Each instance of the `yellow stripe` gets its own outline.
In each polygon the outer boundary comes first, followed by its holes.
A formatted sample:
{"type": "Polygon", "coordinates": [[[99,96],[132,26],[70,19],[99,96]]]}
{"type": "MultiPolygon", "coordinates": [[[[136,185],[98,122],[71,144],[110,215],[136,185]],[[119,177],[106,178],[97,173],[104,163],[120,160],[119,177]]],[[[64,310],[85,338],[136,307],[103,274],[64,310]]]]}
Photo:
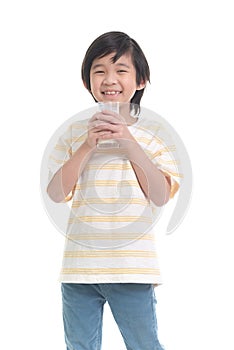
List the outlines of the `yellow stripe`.
{"type": "Polygon", "coordinates": [[[109,274],[136,274],[155,275],[159,275],[159,269],[151,268],[123,268],[73,268],[63,268],[61,272],[63,274],[83,274],[88,275],[109,274]]]}
{"type": "Polygon", "coordinates": [[[130,164],[107,164],[101,165],[103,164],[91,164],[87,166],[86,165],[86,170],[94,170],[98,169],[105,170],[131,170],[132,168],[130,164]]]}
{"type": "Polygon", "coordinates": [[[176,193],[177,192],[179,188],[179,184],[176,182],[171,186],[170,197],[171,198],[173,198],[176,193]]]}
{"type": "Polygon", "coordinates": [[[58,164],[59,164],[63,165],[66,161],[64,158],[64,160],[56,159],[56,158],[52,156],[48,157],[51,158],[49,159],[58,164]]]}
{"type": "Polygon", "coordinates": [[[159,159],[156,161],[160,164],[164,164],[175,165],[175,166],[180,164],[180,161],[178,160],[171,160],[159,159]]]}
{"type": "Polygon", "coordinates": [[[69,234],[67,235],[67,239],[74,240],[119,240],[154,240],[154,236],[149,234],[136,233],[130,234],[118,234],[118,233],[114,235],[115,236],[109,234],[105,235],[101,234],[69,234]]]}
{"type": "Polygon", "coordinates": [[[136,222],[145,222],[150,223],[152,222],[151,218],[146,217],[142,216],[80,216],[76,217],[69,219],[69,224],[70,224],[81,221],[84,222],[136,222]]]}
{"type": "Polygon", "coordinates": [[[87,187],[100,186],[105,186],[103,187],[110,186],[118,186],[116,185],[125,186],[139,186],[138,181],[134,180],[126,180],[122,181],[112,180],[97,180],[95,181],[89,181],[81,184],[77,184],[76,187],[77,190],[82,189],[87,187]]]}
{"type": "MultiPolygon", "coordinates": [[[[162,142],[164,141],[155,135],[153,135],[152,140],[152,141],[156,141],[156,143],[160,144],[164,143],[162,142]]],[[[157,130],[159,129],[158,127],[157,130]]]]}
{"type": "Polygon", "coordinates": [[[183,174],[182,174],[175,172],[174,172],[167,170],[162,169],[162,171],[165,175],[169,175],[177,177],[183,178],[183,174]]]}
{"type": "Polygon", "coordinates": [[[146,143],[144,144],[149,145],[151,143],[151,139],[149,139],[145,137],[136,137],[134,138],[138,141],[136,142],[146,143]]]}
{"type": "Polygon", "coordinates": [[[72,144],[75,143],[84,141],[87,137],[87,133],[80,135],[75,137],[75,136],[70,139],[72,144]]]}
{"type": "Polygon", "coordinates": [[[149,202],[145,199],[135,198],[111,198],[87,198],[89,199],[79,200],[73,201],[72,208],[77,208],[84,205],[95,204],[137,204],[145,206],[148,206],[149,202]]]}
{"type": "Polygon", "coordinates": [[[162,140],[156,136],[153,136],[152,134],[152,138],[142,137],[135,137],[135,139],[139,142],[146,143],[144,144],[149,145],[154,141],[158,144],[162,144],[162,140]]]}
{"type": "Polygon", "coordinates": [[[69,146],[57,144],[55,147],[55,150],[64,152],[68,152],[70,148],[69,146]]]}
{"type": "MultiPolygon", "coordinates": [[[[140,130],[141,130],[148,133],[154,130],[154,132],[158,132],[161,127],[156,125],[152,125],[154,124],[150,125],[146,126],[148,127],[144,126],[146,127],[142,126],[138,126],[137,129],[140,130]]],[[[155,138],[157,137],[155,135],[151,135],[155,138]]],[[[162,140],[158,138],[157,138],[160,142],[162,140]]]]}
{"type": "Polygon", "coordinates": [[[164,153],[176,151],[176,146],[174,145],[170,145],[172,146],[165,147],[152,154],[152,159],[156,158],[156,157],[160,156],[164,153]]]}
{"type": "Polygon", "coordinates": [[[120,250],[110,250],[112,251],[103,250],[95,251],[91,250],[89,251],[65,251],[64,256],[66,258],[115,258],[128,257],[149,258],[156,258],[157,256],[155,252],[149,251],[136,251],[138,250],[133,251],[129,250],[124,251],[120,250]]]}
{"type": "Polygon", "coordinates": [[[84,141],[86,139],[87,135],[88,134],[84,134],[84,135],[77,136],[73,136],[73,137],[67,139],[66,142],[70,145],[72,145],[76,143],[80,143],[84,141]]]}
{"type": "Polygon", "coordinates": [[[81,129],[87,130],[87,124],[73,124],[72,127],[72,129],[82,130],[81,129]]]}

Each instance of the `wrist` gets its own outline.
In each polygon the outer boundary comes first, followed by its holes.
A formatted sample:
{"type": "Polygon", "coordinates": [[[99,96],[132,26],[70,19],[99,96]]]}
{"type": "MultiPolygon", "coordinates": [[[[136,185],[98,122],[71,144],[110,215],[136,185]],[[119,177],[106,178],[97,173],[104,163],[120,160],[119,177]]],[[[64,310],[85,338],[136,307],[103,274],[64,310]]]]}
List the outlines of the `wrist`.
{"type": "Polygon", "coordinates": [[[128,139],[124,141],[124,146],[126,154],[126,155],[132,159],[133,159],[139,154],[139,150],[141,152],[142,150],[140,146],[137,142],[135,138],[133,137],[130,139],[128,139]]]}
{"type": "Polygon", "coordinates": [[[88,139],[86,139],[80,147],[80,149],[81,149],[85,152],[89,153],[91,152],[93,153],[95,151],[96,147],[96,146],[97,145],[93,146],[88,142],[88,139]]]}

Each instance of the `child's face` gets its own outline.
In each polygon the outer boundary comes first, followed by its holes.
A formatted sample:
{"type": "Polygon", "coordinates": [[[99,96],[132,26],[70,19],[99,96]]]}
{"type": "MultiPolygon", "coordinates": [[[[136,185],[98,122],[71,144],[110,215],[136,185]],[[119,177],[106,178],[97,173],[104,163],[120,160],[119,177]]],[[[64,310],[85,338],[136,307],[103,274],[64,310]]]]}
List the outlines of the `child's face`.
{"type": "Polygon", "coordinates": [[[91,67],[90,74],[90,79],[91,91],[93,95],[98,102],[129,102],[134,95],[136,90],[140,90],[144,88],[145,84],[143,83],[139,85],[136,84],[136,71],[134,66],[130,55],[123,55],[113,64],[112,59],[115,53],[113,53],[103,57],[95,59],[91,67]]]}

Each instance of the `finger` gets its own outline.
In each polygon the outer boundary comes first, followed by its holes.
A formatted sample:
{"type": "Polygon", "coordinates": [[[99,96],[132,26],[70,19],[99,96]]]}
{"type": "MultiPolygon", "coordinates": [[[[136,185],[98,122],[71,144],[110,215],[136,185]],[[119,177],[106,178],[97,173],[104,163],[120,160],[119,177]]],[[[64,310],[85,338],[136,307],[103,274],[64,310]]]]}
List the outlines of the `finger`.
{"type": "Polygon", "coordinates": [[[111,126],[113,126],[113,124],[108,123],[100,121],[96,122],[94,122],[88,126],[90,127],[88,129],[90,133],[90,131],[94,132],[98,131],[111,130],[111,126]]]}
{"type": "Polygon", "coordinates": [[[103,139],[120,139],[122,138],[122,134],[117,132],[116,133],[110,132],[108,133],[104,133],[102,136],[103,139]]]}
{"type": "Polygon", "coordinates": [[[89,121],[89,123],[91,123],[95,121],[100,119],[100,115],[101,113],[100,112],[96,112],[91,118],[89,121]]]}
{"type": "Polygon", "coordinates": [[[111,131],[112,133],[115,132],[119,132],[121,128],[121,126],[116,124],[113,124],[108,123],[101,125],[96,128],[103,128],[105,130],[111,131]]]}
{"type": "Polygon", "coordinates": [[[101,131],[97,132],[98,137],[108,137],[113,134],[111,131],[101,131]]]}
{"type": "Polygon", "coordinates": [[[120,129],[119,126],[111,124],[102,124],[97,126],[96,126],[90,129],[89,132],[94,133],[104,132],[108,132],[112,133],[115,132],[119,132],[120,129]]]}
{"type": "Polygon", "coordinates": [[[101,120],[106,117],[104,116],[107,115],[118,118],[119,115],[115,113],[114,113],[111,111],[106,110],[105,112],[103,111],[97,112],[93,115],[89,121],[90,122],[92,122],[97,120],[101,120]]]}
{"type": "Polygon", "coordinates": [[[99,120],[107,121],[107,122],[115,124],[121,124],[125,123],[125,119],[120,115],[112,111],[107,110],[103,110],[102,113],[99,114],[98,117],[99,120]]]}

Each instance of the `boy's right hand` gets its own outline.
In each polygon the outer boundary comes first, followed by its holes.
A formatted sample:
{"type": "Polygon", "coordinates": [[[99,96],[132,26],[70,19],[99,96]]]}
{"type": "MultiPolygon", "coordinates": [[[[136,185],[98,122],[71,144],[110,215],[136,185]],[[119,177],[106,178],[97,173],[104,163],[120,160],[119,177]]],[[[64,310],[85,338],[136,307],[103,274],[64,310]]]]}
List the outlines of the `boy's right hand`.
{"type": "MultiPolygon", "coordinates": [[[[110,118],[109,121],[103,121],[103,113],[101,112],[96,112],[90,120],[88,126],[88,133],[86,141],[85,141],[89,146],[92,149],[96,148],[98,141],[98,139],[106,139],[110,138],[111,140],[112,131],[108,129],[108,125],[112,124],[110,118]]],[[[114,123],[114,117],[113,119],[113,125],[114,123]]]]}

